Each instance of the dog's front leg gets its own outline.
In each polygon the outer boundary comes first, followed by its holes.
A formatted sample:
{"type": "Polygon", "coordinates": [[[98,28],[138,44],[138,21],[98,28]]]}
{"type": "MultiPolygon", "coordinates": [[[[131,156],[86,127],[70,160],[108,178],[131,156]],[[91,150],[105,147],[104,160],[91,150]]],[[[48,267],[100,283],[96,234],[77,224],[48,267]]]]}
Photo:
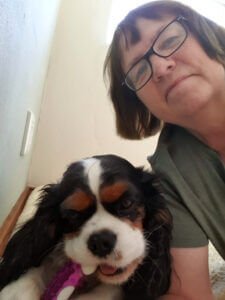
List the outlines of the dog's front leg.
{"type": "Polygon", "coordinates": [[[41,272],[41,268],[32,268],[25,274],[15,281],[4,287],[0,293],[0,300],[40,300],[40,298],[42,294],[44,289],[44,285],[42,279],[41,272]]]}
{"type": "Polygon", "coordinates": [[[122,291],[120,287],[119,286],[107,285],[103,285],[103,284],[98,286],[90,292],[79,296],[71,299],[78,300],[97,300],[95,299],[102,300],[121,300],[123,299],[122,295],[122,291]]]}

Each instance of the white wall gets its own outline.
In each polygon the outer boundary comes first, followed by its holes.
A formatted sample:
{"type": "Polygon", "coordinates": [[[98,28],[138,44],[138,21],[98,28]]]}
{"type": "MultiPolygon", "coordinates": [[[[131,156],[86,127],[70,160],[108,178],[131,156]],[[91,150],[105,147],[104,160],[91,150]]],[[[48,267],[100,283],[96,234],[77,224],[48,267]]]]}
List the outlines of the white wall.
{"type": "Polygon", "coordinates": [[[0,0],[0,225],[8,214],[26,185],[31,156],[31,152],[21,158],[20,153],[24,130],[27,110],[32,110],[37,120],[38,120],[43,89],[49,59],[49,55],[56,22],[59,4],[59,0],[28,0],[12,1],[0,0]]]}
{"type": "Polygon", "coordinates": [[[47,79],[44,99],[41,111],[39,126],[32,159],[28,184],[35,186],[48,183],[57,180],[70,162],[85,157],[97,154],[110,153],[118,154],[128,159],[136,165],[147,165],[146,156],[153,152],[155,145],[155,137],[144,141],[130,141],[119,138],[116,134],[115,130],[113,109],[108,98],[102,75],[103,63],[107,48],[106,42],[107,22],[110,12],[111,0],[63,0],[60,12],[47,79]]]}

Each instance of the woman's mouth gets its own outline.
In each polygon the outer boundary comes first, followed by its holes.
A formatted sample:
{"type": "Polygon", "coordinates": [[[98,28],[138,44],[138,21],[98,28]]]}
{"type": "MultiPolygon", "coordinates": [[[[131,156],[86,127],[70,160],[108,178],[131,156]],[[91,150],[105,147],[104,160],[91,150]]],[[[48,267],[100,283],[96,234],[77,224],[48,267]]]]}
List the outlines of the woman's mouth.
{"type": "Polygon", "coordinates": [[[188,78],[190,77],[190,75],[188,76],[184,76],[179,78],[172,83],[167,89],[165,95],[166,95],[166,99],[167,99],[170,93],[176,88],[184,81],[188,78]]]}

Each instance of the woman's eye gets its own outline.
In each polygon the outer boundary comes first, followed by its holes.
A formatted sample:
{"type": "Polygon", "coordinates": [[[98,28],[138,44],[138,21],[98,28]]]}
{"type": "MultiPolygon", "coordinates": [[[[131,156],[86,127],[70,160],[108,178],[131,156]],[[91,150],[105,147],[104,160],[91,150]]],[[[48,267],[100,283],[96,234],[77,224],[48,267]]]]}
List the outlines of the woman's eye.
{"type": "Polygon", "coordinates": [[[135,78],[135,82],[139,82],[144,75],[145,77],[145,74],[147,70],[146,64],[144,64],[142,63],[136,71],[135,78]]]}
{"type": "Polygon", "coordinates": [[[162,50],[169,49],[174,47],[178,44],[180,40],[180,36],[172,36],[163,41],[159,48],[162,50]]]}

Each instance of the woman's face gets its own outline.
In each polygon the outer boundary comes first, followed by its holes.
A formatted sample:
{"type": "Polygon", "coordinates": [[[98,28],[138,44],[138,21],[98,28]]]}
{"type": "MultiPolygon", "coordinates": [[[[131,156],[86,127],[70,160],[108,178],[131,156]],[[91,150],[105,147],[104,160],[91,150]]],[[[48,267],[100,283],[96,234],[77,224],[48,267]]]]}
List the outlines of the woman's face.
{"type": "MultiPolygon", "coordinates": [[[[177,51],[167,58],[160,57],[154,54],[150,56],[153,72],[152,78],[137,93],[138,97],[153,114],[163,121],[188,127],[195,117],[201,116],[201,112],[208,110],[216,103],[213,101],[225,101],[225,77],[224,66],[213,59],[209,58],[198,42],[189,31],[188,36],[183,45],[177,51]]],[[[126,48],[123,38],[121,39],[122,59],[122,63],[124,74],[128,71],[133,64],[149,50],[158,32],[175,18],[168,15],[159,20],[155,20],[140,18],[137,22],[137,27],[142,37],[139,42],[126,48]]]]}

